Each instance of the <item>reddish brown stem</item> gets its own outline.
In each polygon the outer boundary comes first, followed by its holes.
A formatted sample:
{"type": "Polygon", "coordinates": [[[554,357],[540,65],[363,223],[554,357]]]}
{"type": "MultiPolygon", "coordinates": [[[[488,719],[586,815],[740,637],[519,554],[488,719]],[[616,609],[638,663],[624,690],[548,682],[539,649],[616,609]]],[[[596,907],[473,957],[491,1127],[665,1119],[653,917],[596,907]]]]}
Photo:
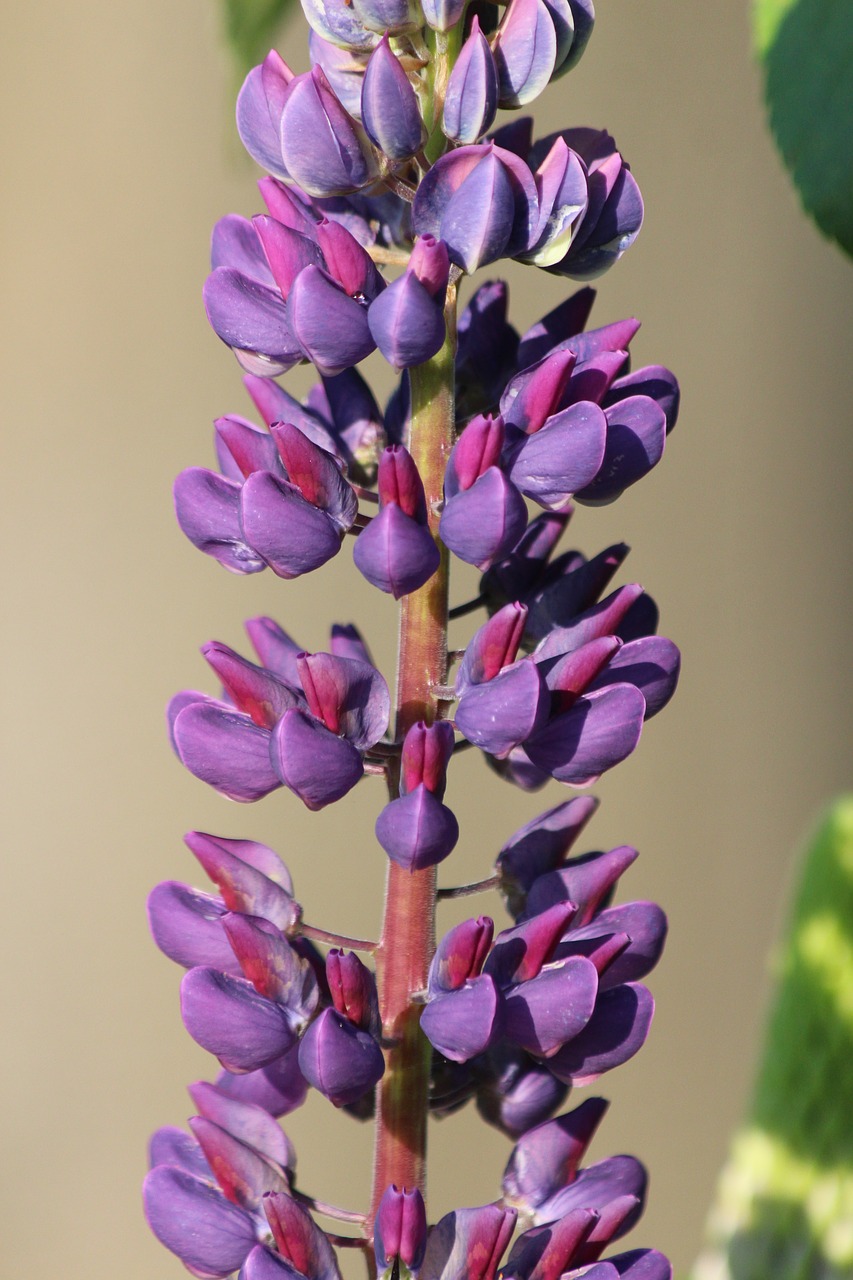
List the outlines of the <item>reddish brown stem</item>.
{"type": "MultiPolygon", "coordinates": [[[[419,1029],[420,1006],[413,995],[424,989],[435,943],[436,868],[411,872],[389,862],[382,932],[376,959],[383,1033],[387,1041],[385,1074],[377,1089],[376,1139],[370,1224],[382,1195],[389,1185],[424,1191],[430,1045],[419,1029]]],[[[432,721],[436,710],[430,691],[447,680],[448,555],[442,547],[440,567],[425,586],[405,598],[401,604],[395,740],[401,741],[409,727],[419,720],[432,721]]],[[[412,418],[409,447],[424,484],[432,532],[436,537],[446,460],[452,447],[454,421],[455,289],[449,288],[446,310],[447,338],[439,354],[430,361],[410,371],[412,418]]],[[[397,792],[398,770],[389,762],[389,785],[393,797],[397,792]]]]}

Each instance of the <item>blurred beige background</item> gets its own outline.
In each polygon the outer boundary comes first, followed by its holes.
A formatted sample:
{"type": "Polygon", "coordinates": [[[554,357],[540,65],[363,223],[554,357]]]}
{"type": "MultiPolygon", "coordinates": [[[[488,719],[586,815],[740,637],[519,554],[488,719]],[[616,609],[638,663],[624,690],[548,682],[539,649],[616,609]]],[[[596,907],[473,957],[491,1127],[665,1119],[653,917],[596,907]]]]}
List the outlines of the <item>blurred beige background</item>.
{"type": "MultiPolygon", "coordinates": [[[[281,792],[252,809],[234,807],[182,772],[166,747],[161,708],[178,687],[213,687],[196,647],[213,637],[241,646],[241,618],[267,611],[315,649],[332,618],[360,623],[389,675],[393,608],[357,581],[346,555],[306,582],[232,578],[185,543],[171,517],[170,484],[180,467],[209,462],[212,417],[247,408],[235,362],[207,328],[200,301],[210,225],[225,211],[255,211],[254,172],[233,140],[231,73],[212,0],[46,1],[4,13],[2,238],[4,479],[4,920],[0,1276],[167,1280],[184,1271],[146,1232],[138,1200],[147,1133],[191,1114],[184,1083],[211,1073],[210,1061],[184,1034],[177,1011],[178,974],[147,939],[143,899],[157,879],[195,875],[180,835],[188,826],[267,840],[289,861],[309,919],[355,933],[376,930],[383,860],[370,835],[378,800],[370,787],[316,817],[281,792]]],[[[653,983],[659,1013],[646,1051],[601,1085],[614,1102],[594,1152],[636,1151],[652,1170],[649,1210],[634,1240],[668,1250],[682,1272],[691,1258],[728,1134],[745,1105],[768,989],[768,962],[797,844],[826,798],[850,784],[851,268],[804,219],[765,132],[743,1],[601,3],[597,32],[579,69],[544,98],[539,132],[567,123],[610,127],[643,186],[648,222],[636,247],[600,285],[597,323],[636,312],[644,320],[635,360],[670,364],[683,380],[683,414],[660,469],[614,507],[580,513],[572,534],[589,553],[623,536],[635,547],[628,567],[662,602],[662,628],[684,647],[682,691],[630,761],[606,779],[590,843],[636,842],[642,854],[622,893],[659,898],[671,915],[671,943],[653,983]]],[[[525,798],[499,783],[472,754],[454,774],[449,794],[465,833],[450,877],[484,874],[505,836],[561,794],[525,798]]],[[[370,1135],[317,1100],[286,1124],[298,1146],[303,1185],[327,1198],[361,1205],[369,1169],[370,1135]]],[[[435,1127],[431,1211],[493,1198],[508,1145],[469,1112],[435,1127]]],[[[511,272],[515,324],[522,328],[566,294],[560,281],[528,269],[511,272]]],[[[282,47],[301,63],[302,27],[282,47]]]]}

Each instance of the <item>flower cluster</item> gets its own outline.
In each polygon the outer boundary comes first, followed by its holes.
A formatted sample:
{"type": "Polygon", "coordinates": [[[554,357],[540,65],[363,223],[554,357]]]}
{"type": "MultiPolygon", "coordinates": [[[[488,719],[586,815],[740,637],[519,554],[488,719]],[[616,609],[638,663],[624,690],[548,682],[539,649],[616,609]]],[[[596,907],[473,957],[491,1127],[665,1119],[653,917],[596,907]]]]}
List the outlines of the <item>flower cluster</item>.
{"type": "Polygon", "coordinates": [[[555,1117],[571,1092],[633,1057],[648,1035],[654,1001],[642,981],[662,954],[667,919],[654,902],[613,902],[619,879],[638,855],[630,846],[578,854],[573,846],[597,806],[589,794],[563,799],[506,840],[487,880],[443,893],[498,889],[513,920],[502,932],[486,914],[463,921],[434,944],[435,871],[464,836],[446,794],[454,755],[473,744],[502,778],[530,792],[552,781],[582,789],[634,752],[644,725],[673,695],[680,667],[676,645],[657,634],[658,608],[639,584],[613,585],[629,551],[620,543],[590,555],[557,547],[576,508],[611,502],[656,467],[678,413],[678,382],[664,366],[632,367],[633,318],[588,328],[595,292],[586,284],[521,334],[507,320],[508,292],[501,280],[480,285],[456,318],[458,285],[480,267],[508,257],[584,283],[613,265],[639,234],[644,210],[637,183],[608,132],[574,127],[535,141],[531,119],[497,123],[497,111],[522,108],[577,62],[593,30],[592,0],[510,0],[501,10],[474,0],[304,0],[312,70],[296,76],[275,51],[250,72],[238,99],[237,127],[248,152],[266,171],[259,184],[266,212],[217,222],[204,301],[212,329],[235,353],[261,424],[232,413],[215,421],[216,469],[191,467],[175,483],[176,519],[188,540],[231,572],[293,578],[320,568],[351,538],[355,566],[371,586],[404,602],[396,698],[353,625],[333,625],[327,651],[309,653],[269,616],[246,621],[252,659],[215,640],[201,648],[219,692],[181,691],[169,704],[170,741],[188,771],[233,801],[254,802],[283,787],[312,811],[342,800],[365,776],[384,780],[388,798],[376,804],[375,836],[387,869],[386,909],[378,941],[351,939],[305,923],[287,867],[265,843],[192,831],[185,840],[216,892],[170,881],[149,897],[150,928],[159,948],[184,969],[180,1010],[189,1035],[220,1062],[216,1081],[193,1084],[191,1133],[165,1128],[153,1136],[144,1204],[153,1231],[195,1276],[265,1280],[340,1280],[334,1244],[359,1246],[387,1280],[549,1280],[670,1280],[666,1258],[648,1248],[600,1256],[640,1218],[647,1184],[643,1165],[628,1155],[582,1164],[607,1103],[594,1097],[555,1117]],[[328,1206],[297,1186],[295,1152],[277,1121],[304,1103],[311,1088],[356,1118],[377,1120],[377,1152],[370,1207],[363,1212],[328,1206]],[[430,1227],[422,1193],[426,1111],[446,1116],[473,1099],[483,1119],[515,1142],[495,1204],[455,1210],[430,1227]],[[481,570],[479,596],[447,612],[450,557],[481,570]],[[399,378],[383,409],[356,366],[377,349],[399,378]],[[275,380],[298,363],[311,362],[321,379],[300,403],[275,380]],[[447,618],[485,612],[447,666],[447,618]],[[311,1210],[359,1228],[346,1239],[322,1232],[311,1210]]]}

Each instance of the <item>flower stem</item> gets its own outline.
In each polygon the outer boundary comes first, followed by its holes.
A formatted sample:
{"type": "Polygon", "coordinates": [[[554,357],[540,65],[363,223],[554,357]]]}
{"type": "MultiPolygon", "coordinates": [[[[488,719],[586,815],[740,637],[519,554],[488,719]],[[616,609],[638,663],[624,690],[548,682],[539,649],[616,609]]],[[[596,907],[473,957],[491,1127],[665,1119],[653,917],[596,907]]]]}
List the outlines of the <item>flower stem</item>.
{"type": "MultiPolygon", "coordinates": [[[[435,948],[436,868],[409,871],[389,862],[382,932],[376,959],[383,1033],[387,1042],[385,1075],[377,1087],[376,1138],[371,1220],[388,1185],[424,1191],[430,1045],[419,1029],[420,1006],[413,997],[426,986],[428,968],[435,948]]],[[[448,555],[442,544],[439,569],[423,587],[404,598],[401,604],[395,739],[400,741],[414,722],[434,719],[433,686],[445,684],[447,671],[448,555]]],[[[454,366],[456,343],[456,289],[451,287],[446,298],[446,342],[434,358],[410,371],[412,413],[409,448],[424,484],[431,528],[436,539],[445,466],[454,440],[454,366]]],[[[389,764],[389,785],[396,796],[399,763],[389,764]]]]}

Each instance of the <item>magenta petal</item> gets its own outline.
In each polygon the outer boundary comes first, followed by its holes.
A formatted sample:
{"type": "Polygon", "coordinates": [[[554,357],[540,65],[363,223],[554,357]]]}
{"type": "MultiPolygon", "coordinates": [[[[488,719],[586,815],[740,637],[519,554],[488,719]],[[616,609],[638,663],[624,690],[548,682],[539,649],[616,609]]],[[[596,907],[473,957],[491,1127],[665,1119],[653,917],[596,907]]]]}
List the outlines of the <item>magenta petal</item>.
{"type": "Polygon", "coordinates": [[[229,1200],[251,1211],[256,1210],[263,1195],[272,1191],[284,1191],[290,1188],[283,1171],[217,1124],[202,1117],[192,1117],[189,1122],[190,1127],[206,1156],[218,1183],[229,1200]]]}
{"type": "Polygon", "coordinates": [[[319,996],[317,980],[309,963],[300,956],[278,929],[263,919],[230,912],[222,923],[244,973],[260,994],[287,1008],[289,1024],[298,1031],[317,1006],[319,996]]]}
{"type": "Polygon", "coordinates": [[[316,810],[339,799],[354,787],[364,773],[361,755],[347,739],[336,736],[311,715],[295,709],[287,712],[274,731],[270,748],[270,757],[280,780],[302,800],[309,809],[316,810]]]}
{"type": "Polygon", "coordinates": [[[654,1001],[648,989],[641,984],[629,983],[601,993],[593,1016],[583,1031],[549,1060],[548,1065],[558,1079],[578,1085],[592,1083],[604,1072],[630,1059],[645,1042],[654,1012],[654,1001]]]}
{"type": "Polygon", "coordinates": [[[641,693],[633,685],[617,684],[603,690],[585,695],[578,699],[570,710],[556,717],[525,743],[525,748],[532,762],[558,780],[576,785],[586,785],[594,781],[604,772],[629,756],[639,741],[645,710],[645,702],[641,693]]]}
{"type": "Polygon", "coordinates": [[[482,1207],[458,1209],[444,1216],[430,1231],[421,1275],[426,1280],[494,1280],[502,1256],[512,1236],[517,1216],[514,1210],[491,1204],[482,1207]]]}
{"type": "Polygon", "coordinates": [[[656,964],[663,950],[667,932],[667,918],[661,908],[653,902],[639,901],[608,908],[597,913],[589,923],[578,928],[569,930],[555,953],[555,959],[571,953],[578,944],[615,934],[627,935],[630,939],[629,945],[610,963],[600,977],[600,989],[604,990],[623,983],[637,980],[646,976],[656,964]]]}
{"type": "Polygon", "coordinates": [[[551,959],[555,949],[568,924],[576,914],[576,907],[570,901],[562,900],[536,914],[531,914],[522,923],[499,933],[485,966],[501,988],[534,978],[551,959]]]}
{"type": "Polygon", "coordinates": [[[495,1031],[499,1005],[499,997],[493,979],[486,974],[467,980],[461,988],[439,995],[431,1000],[422,1013],[420,1027],[433,1046],[446,1057],[456,1062],[466,1062],[488,1048],[495,1031]]]}
{"type": "Polygon", "coordinates": [[[256,237],[262,248],[268,269],[282,297],[286,301],[295,280],[301,270],[310,265],[323,267],[324,263],[322,252],[314,239],[265,215],[256,215],[252,223],[256,237]]]}
{"type": "Polygon", "coordinates": [[[357,568],[370,583],[397,599],[418,589],[432,577],[440,564],[440,553],[428,528],[403,512],[395,503],[388,503],[359,535],[352,554],[357,568]]]}
{"type": "Polygon", "coordinates": [[[577,1207],[544,1227],[538,1226],[526,1231],[516,1239],[502,1275],[508,1280],[558,1280],[564,1274],[571,1275],[580,1258],[580,1250],[595,1226],[597,1215],[591,1207],[577,1207]]]}
{"type": "Polygon", "coordinates": [[[426,1243],[427,1226],[424,1200],[419,1190],[400,1190],[392,1184],[383,1195],[376,1214],[374,1246],[378,1269],[382,1272],[392,1264],[396,1257],[408,1268],[417,1272],[422,1262],[426,1243]]]}
{"type": "Polygon", "coordinates": [[[223,709],[215,704],[196,702],[184,708],[176,718],[173,730],[176,750],[182,762],[191,773],[231,799],[243,802],[257,801],[281,785],[269,762],[269,731],[256,726],[250,717],[223,709]]]}
{"type": "Polygon", "coordinates": [[[225,1278],[239,1267],[255,1243],[254,1223],[249,1214],[229,1201],[211,1184],[179,1169],[162,1165],[149,1172],[144,1182],[143,1193],[146,1217],[153,1232],[161,1242],[181,1259],[197,1276],[225,1278]]]}
{"type": "Polygon", "coordinates": [[[620,634],[619,628],[629,611],[644,594],[640,584],[630,584],[619,588],[604,600],[590,607],[569,625],[553,629],[537,647],[533,654],[537,661],[557,657],[577,649],[592,639],[611,634],[620,634]]]}
{"type": "Polygon", "coordinates": [[[272,850],[258,842],[213,836],[192,830],[184,836],[185,843],[217,886],[228,910],[265,918],[284,931],[298,919],[299,909],[292,897],[292,883],[286,867],[272,850]]]}
{"type": "Polygon", "coordinates": [[[407,731],[401,754],[401,795],[412,791],[421,783],[440,800],[444,797],[446,770],[454,750],[454,735],[452,727],[448,722],[440,720],[428,725],[423,721],[416,722],[407,731]]]}
{"type": "Polygon", "coordinates": [[[340,1273],[334,1251],[325,1233],[316,1225],[308,1211],[289,1195],[274,1193],[264,1199],[264,1210],[281,1256],[308,1280],[340,1280],[340,1273]]]}
{"type": "Polygon", "coordinates": [[[501,413],[507,425],[529,435],[534,435],[557,410],[576,361],[575,353],[569,349],[558,349],[548,353],[533,365],[524,368],[509,380],[502,392],[500,402],[501,413]]]}
{"type": "Polygon", "coordinates": [[[504,996],[504,1032],[510,1040],[534,1055],[547,1057],[578,1035],[588,1023],[595,1007],[598,988],[598,976],[594,965],[581,956],[547,965],[535,978],[510,989],[504,996]]]}
{"type": "Polygon", "coordinates": [[[149,896],[147,905],[149,925],[154,941],[163,953],[186,969],[205,964],[237,975],[240,970],[222,925],[222,918],[227,909],[220,899],[177,882],[162,882],[153,889],[149,896]]]}
{"type": "Polygon", "coordinates": [[[467,739],[488,753],[501,758],[539,729],[547,713],[545,687],[535,663],[528,659],[521,659],[499,673],[494,679],[468,688],[461,697],[455,713],[455,725],[467,739]]]}
{"type": "Polygon", "coordinates": [[[274,441],[267,431],[259,429],[247,421],[235,415],[218,418],[215,423],[216,436],[214,441],[220,466],[224,474],[239,482],[256,470],[275,470],[281,468],[274,441]]]}
{"type": "Polygon", "coordinates": [[[525,910],[532,914],[543,911],[557,902],[570,901],[576,905],[578,913],[573,923],[578,927],[589,923],[622,874],[637,858],[638,852],[630,846],[619,846],[606,852],[589,854],[572,859],[563,866],[535,881],[530,890],[525,910]]]}
{"type": "Polygon", "coordinates": [[[328,452],[313,442],[296,426],[284,422],[273,425],[271,432],[289,481],[296,486],[307,501],[325,512],[343,532],[352,526],[358,511],[358,501],[352,487],[344,477],[336,459],[328,452]]]}
{"type": "Polygon", "coordinates": [[[490,681],[515,661],[525,629],[528,608],[523,604],[513,602],[504,606],[496,612],[481,626],[470,640],[458,669],[455,684],[456,693],[461,697],[470,686],[490,681]]]}
{"type": "Polygon", "coordinates": [[[215,1054],[227,1069],[239,1071],[252,1071],[277,1058],[293,1045],[295,1038],[285,1011],[276,1004],[259,995],[248,981],[205,967],[189,970],[181,983],[181,1007],[184,1023],[192,1038],[209,1052],[215,1054]]]}
{"type": "Polygon", "coordinates": [[[357,658],[320,652],[300,656],[297,667],[311,713],[334,733],[344,737],[359,750],[369,749],[382,738],[388,726],[390,714],[390,694],[385,680],[371,663],[357,658]]]}
{"type": "Polygon", "coordinates": [[[238,710],[250,716],[255,724],[264,728],[271,729],[287,708],[297,705],[298,700],[296,694],[267,670],[248,661],[229,647],[219,642],[211,642],[201,647],[201,652],[219,678],[238,710]]]}
{"type": "Polygon", "coordinates": [[[310,1026],[300,1041],[299,1052],[300,1069],[312,1085],[338,1107],[353,1103],[374,1086],[384,1073],[385,1067],[382,1051],[374,1038],[367,1032],[356,1027],[332,1008],[326,1008],[310,1026]]]}
{"type": "Polygon", "coordinates": [[[377,839],[392,861],[406,869],[412,871],[435,865],[448,856],[458,842],[459,830],[458,823],[452,811],[421,784],[413,790],[387,804],[377,819],[375,829],[377,839]]]}
{"type": "Polygon", "coordinates": [[[533,1209],[573,1180],[589,1144],[608,1106],[608,1102],[600,1098],[589,1098],[574,1110],[537,1126],[523,1136],[513,1150],[503,1175],[502,1186],[504,1195],[520,1208],[533,1209]]]}
{"type": "Polygon", "coordinates": [[[492,918],[482,916],[464,921],[450,929],[439,942],[430,965],[428,980],[429,995],[434,996],[461,988],[467,981],[479,975],[492,943],[494,928],[492,918]]]}
{"type": "Polygon", "coordinates": [[[233,572],[245,574],[258,572],[265,568],[265,562],[245,540],[240,521],[240,483],[203,468],[194,467],[179,473],[174,486],[174,503],[179,526],[190,541],[199,549],[216,559],[226,568],[233,572]]]}
{"type": "Polygon", "coordinates": [[[332,518],[306,500],[295,486],[279,479],[272,472],[256,472],[246,480],[241,493],[241,523],[246,538],[278,576],[290,579],[316,569],[333,557],[340,549],[341,531],[332,518]]]}
{"type": "Polygon", "coordinates": [[[241,1101],[231,1097],[221,1089],[207,1082],[197,1082],[187,1087],[191,1097],[201,1116],[219,1125],[235,1138],[252,1148],[258,1153],[282,1168],[292,1168],[295,1163],[295,1154],[292,1146],[281,1127],[266,1110],[259,1106],[241,1101]]]}

